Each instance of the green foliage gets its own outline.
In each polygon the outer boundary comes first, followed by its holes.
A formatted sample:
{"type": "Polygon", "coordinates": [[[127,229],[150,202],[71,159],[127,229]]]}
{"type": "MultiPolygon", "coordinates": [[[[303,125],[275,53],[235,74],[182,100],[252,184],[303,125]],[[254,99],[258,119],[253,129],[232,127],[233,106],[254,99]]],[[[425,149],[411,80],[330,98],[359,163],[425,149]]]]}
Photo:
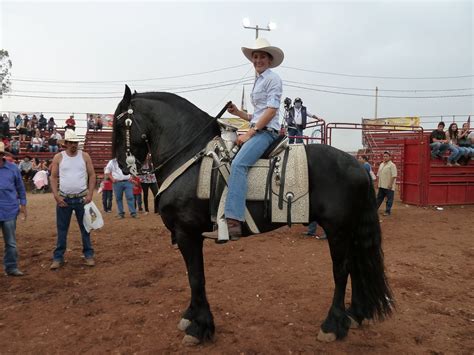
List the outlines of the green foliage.
{"type": "Polygon", "coordinates": [[[0,91],[0,95],[9,92],[11,87],[11,80],[10,82],[11,73],[12,61],[10,60],[8,51],[3,49],[0,49],[0,78],[1,84],[0,91]]]}

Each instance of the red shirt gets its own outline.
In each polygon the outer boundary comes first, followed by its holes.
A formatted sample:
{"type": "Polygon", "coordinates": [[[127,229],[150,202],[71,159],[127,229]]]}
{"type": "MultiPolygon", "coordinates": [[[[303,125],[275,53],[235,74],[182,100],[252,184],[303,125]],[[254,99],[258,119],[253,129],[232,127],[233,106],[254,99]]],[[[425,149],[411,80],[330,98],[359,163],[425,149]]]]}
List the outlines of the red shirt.
{"type": "Polygon", "coordinates": [[[132,179],[133,185],[134,183],[133,189],[133,193],[134,195],[138,195],[142,193],[142,190],[139,178],[137,177],[133,177],[132,179]]]}
{"type": "Polygon", "coordinates": [[[111,181],[112,180],[103,180],[103,186],[102,190],[108,191],[112,191],[113,189],[113,185],[111,181]]]}
{"type": "Polygon", "coordinates": [[[65,123],[66,123],[67,126],[75,126],[76,122],[75,122],[74,118],[71,117],[67,119],[65,123]]]}

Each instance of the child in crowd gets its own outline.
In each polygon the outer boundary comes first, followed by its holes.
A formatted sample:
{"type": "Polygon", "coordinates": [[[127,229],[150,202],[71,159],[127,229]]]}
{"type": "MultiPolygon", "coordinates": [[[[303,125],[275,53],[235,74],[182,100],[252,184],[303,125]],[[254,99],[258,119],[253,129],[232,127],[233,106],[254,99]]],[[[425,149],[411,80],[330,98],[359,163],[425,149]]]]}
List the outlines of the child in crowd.
{"type": "Polygon", "coordinates": [[[140,179],[136,176],[131,178],[134,185],[133,190],[135,209],[138,205],[138,210],[139,212],[143,212],[142,203],[142,189],[140,181],[140,179]]]}
{"type": "Polygon", "coordinates": [[[21,146],[20,141],[16,138],[18,137],[14,136],[11,142],[10,146],[10,150],[13,155],[17,155],[19,154],[21,150],[21,146]]]}
{"type": "Polygon", "coordinates": [[[113,186],[112,182],[107,174],[104,175],[104,180],[102,181],[100,185],[100,189],[102,194],[102,198],[103,208],[106,213],[111,213],[112,206],[113,192],[113,186]]]}

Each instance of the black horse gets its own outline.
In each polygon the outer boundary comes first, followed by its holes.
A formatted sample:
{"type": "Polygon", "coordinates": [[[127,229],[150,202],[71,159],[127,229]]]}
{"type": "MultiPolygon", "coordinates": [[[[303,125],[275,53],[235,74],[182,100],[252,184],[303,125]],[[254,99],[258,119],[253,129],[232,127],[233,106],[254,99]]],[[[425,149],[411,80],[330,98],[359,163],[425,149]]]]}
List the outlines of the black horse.
{"type": "MultiPolygon", "coordinates": [[[[327,316],[321,327],[318,339],[328,341],[345,338],[350,327],[360,325],[364,319],[383,318],[391,314],[393,304],[391,291],[386,278],[384,269],[381,234],[374,191],[371,179],[354,157],[330,146],[317,144],[306,145],[309,171],[310,220],[316,220],[324,229],[327,234],[333,266],[333,274],[335,285],[333,300],[327,316]],[[344,301],[347,281],[351,275],[352,291],[350,308],[346,309],[344,301]]],[[[126,162],[128,147],[138,162],[143,162],[148,152],[152,153],[158,184],[202,149],[214,137],[219,134],[219,126],[213,118],[183,98],[169,93],[133,93],[127,85],[124,95],[115,112],[113,139],[113,153],[125,174],[129,172],[126,162]]],[[[159,211],[166,226],[176,240],[186,264],[191,292],[191,301],[178,326],[185,331],[184,343],[195,344],[212,339],[215,330],[213,318],[206,295],[203,259],[203,232],[212,230],[208,201],[198,199],[195,195],[200,164],[196,163],[187,169],[161,196],[159,202],[159,211]]],[[[247,204],[262,232],[281,227],[281,224],[272,224],[264,219],[261,202],[252,202],[247,204]]]]}

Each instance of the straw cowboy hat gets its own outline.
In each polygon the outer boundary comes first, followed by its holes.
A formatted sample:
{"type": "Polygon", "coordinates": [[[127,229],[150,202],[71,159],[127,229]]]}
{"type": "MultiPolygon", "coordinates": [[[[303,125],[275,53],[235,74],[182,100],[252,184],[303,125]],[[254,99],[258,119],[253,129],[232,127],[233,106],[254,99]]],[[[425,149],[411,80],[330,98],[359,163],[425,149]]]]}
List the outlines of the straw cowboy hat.
{"type": "Polygon", "coordinates": [[[0,153],[5,153],[5,146],[3,142],[0,142],[0,153]]]}
{"type": "Polygon", "coordinates": [[[266,39],[262,38],[257,38],[253,47],[242,47],[241,49],[243,53],[249,61],[252,61],[252,53],[256,51],[262,51],[270,54],[273,58],[269,68],[274,68],[278,66],[283,62],[284,56],[284,52],[279,48],[271,45],[266,39]]]}
{"type": "Polygon", "coordinates": [[[75,131],[71,129],[66,129],[64,139],[60,140],[59,142],[62,144],[69,141],[70,142],[80,142],[81,140],[77,135],[75,131]]]}

